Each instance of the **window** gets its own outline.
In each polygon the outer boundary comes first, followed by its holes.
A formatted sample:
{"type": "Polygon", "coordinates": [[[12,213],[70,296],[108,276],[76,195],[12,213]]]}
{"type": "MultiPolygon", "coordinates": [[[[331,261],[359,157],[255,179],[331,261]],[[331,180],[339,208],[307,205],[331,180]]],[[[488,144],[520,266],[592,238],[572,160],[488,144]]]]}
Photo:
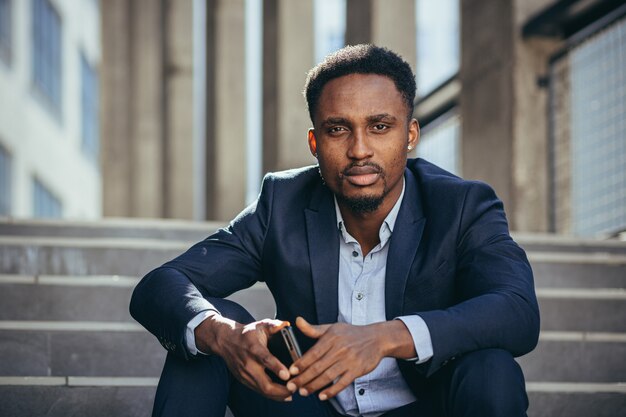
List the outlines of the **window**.
{"type": "Polygon", "coordinates": [[[314,25],[315,47],[315,62],[321,62],[325,56],[343,47],[345,41],[346,19],[346,0],[314,0],[314,25]]]}
{"type": "Polygon", "coordinates": [[[62,214],[62,207],[60,199],[55,196],[44,184],[35,177],[33,180],[33,213],[34,217],[43,218],[60,218],[62,214]]]}
{"type": "Polygon", "coordinates": [[[85,155],[97,164],[99,151],[99,84],[98,75],[91,65],[89,64],[84,55],[81,54],[81,80],[82,84],[81,93],[81,111],[82,121],[81,125],[82,141],[82,148],[85,155]]]}
{"type": "Polygon", "coordinates": [[[460,143],[460,117],[454,108],[431,122],[422,129],[421,137],[416,150],[417,156],[435,164],[444,169],[456,175],[461,175],[459,141],[460,143]]]}
{"type": "Polygon", "coordinates": [[[10,63],[12,58],[11,53],[12,55],[12,4],[11,0],[0,0],[0,59],[6,63],[10,63]]]}
{"type": "Polygon", "coordinates": [[[62,54],[61,33],[61,21],[59,15],[50,2],[50,0],[33,0],[33,77],[35,86],[50,102],[56,110],[60,112],[61,104],[61,58],[62,54]]]}
{"type": "Polygon", "coordinates": [[[11,158],[8,152],[0,145],[0,216],[7,216],[11,215],[12,197],[12,190],[11,186],[12,178],[12,173],[11,158]]]}
{"type": "Polygon", "coordinates": [[[427,95],[440,85],[458,73],[460,64],[459,33],[459,0],[416,0],[417,56],[417,67],[416,71],[417,91],[419,98],[427,95]]]}
{"type": "Polygon", "coordinates": [[[553,60],[551,66],[551,104],[553,189],[554,195],[552,220],[554,231],[587,236],[616,233],[626,229],[626,17],[618,20],[573,45],[553,60]]]}

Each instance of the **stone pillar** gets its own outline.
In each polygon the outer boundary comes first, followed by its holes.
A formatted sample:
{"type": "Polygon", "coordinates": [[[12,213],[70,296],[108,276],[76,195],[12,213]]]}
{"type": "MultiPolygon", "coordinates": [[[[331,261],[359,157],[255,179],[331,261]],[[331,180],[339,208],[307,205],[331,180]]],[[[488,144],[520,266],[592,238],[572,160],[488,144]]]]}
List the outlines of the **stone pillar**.
{"type": "Polygon", "coordinates": [[[102,124],[103,210],[105,216],[193,218],[192,97],[192,2],[185,0],[114,0],[101,2],[103,59],[102,66],[102,124]]]}
{"type": "Polygon", "coordinates": [[[168,0],[165,18],[165,32],[167,36],[165,40],[165,83],[166,107],[165,130],[166,134],[164,168],[166,175],[164,186],[165,195],[164,208],[165,217],[189,219],[194,218],[194,194],[193,118],[193,0],[168,0]]]}
{"type": "Polygon", "coordinates": [[[207,111],[211,122],[207,124],[207,188],[207,218],[214,220],[229,220],[244,208],[246,183],[245,84],[245,0],[213,0],[208,3],[208,15],[207,24],[214,26],[209,31],[207,55],[208,89],[207,111]]]}
{"type": "Polygon", "coordinates": [[[131,211],[129,215],[136,217],[162,217],[164,213],[164,179],[166,174],[163,166],[165,133],[164,129],[165,115],[164,74],[164,31],[162,25],[164,20],[162,2],[151,0],[139,0],[131,2],[131,15],[132,23],[130,28],[132,53],[131,64],[132,83],[130,87],[132,122],[131,126],[130,151],[132,162],[130,185],[131,211]]]}
{"type": "Polygon", "coordinates": [[[264,149],[263,168],[266,172],[298,167],[315,163],[309,152],[306,137],[307,130],[311,125],[306,107],[306,103],[302,94],[306,73],[314,64],[313,4],[311,0],[294,1],[288,0],[265,0],[264,5],[264,25],[263,102],[264,106],[263,125],[263,143],[264,149]]]}
{"type": "Polygon", "coordinates": [[[461,2],[461,63],[460,76],[462,87],[460,97],[460,110],[462,122],[462,158],[463,174],[465,178],[483,180],[492,185],[503,202],[513,226],[515,225],[514,206],[512,187],[513,142],[512,138],[514,97],[513,92],[513,79],[512,6],[511,2],[491,0],[466,0],[461,2]]]}
{"type": "Polygon", "coordinates": [[[345,44],[350,45],[362,43],[372,43],[378,46],[386,47],[401,55],[411,66],[415,72],[416,62],[416,33],[415,10],[415,0],[395,0],[391,1],[377,0],[347,0],[347,19],[345,44]]]}
{"type": "Polygon", "coordinates": [[[549,58],[561,44],[557,38],[535,38],[523,39],[521,35],[523,25],[530,17],[552,3],[550,0],[515,0],[514,5],[514,52],[515,62],[513,76],[513,92],[515,99],[513,110],[513,173],[513,192],[515,196],[512,211],[514,215],[514,226],[517,231],[549,232],[549,201],[548,142],[549,89],[538,82],[540,78],[546,77],[549,71],[549,58]]]}
{"type": "Polygon", "coordinates": [[[416,21],[415,0],[397,0],[391,1],[375,0],[371,0],[372,7],[371,42],[379,46],[389,48],[403,57],[411,66],[414,72],[416,69],[416,21]]]}
{"type": "Polygon", "coordinates": [[[130,5],[126,0],[111,0],[101,4],[102,34],[101,98],[102,102],[101,119],[101,154],[103,170],[103,215],[108,216],[129,216],[131,211],[131,195],[128,183],[131,176],[132,163],[129,147],[132,116],[130,112],[131,58],[132,54],[130,30],[131,26],[130,5]]]}

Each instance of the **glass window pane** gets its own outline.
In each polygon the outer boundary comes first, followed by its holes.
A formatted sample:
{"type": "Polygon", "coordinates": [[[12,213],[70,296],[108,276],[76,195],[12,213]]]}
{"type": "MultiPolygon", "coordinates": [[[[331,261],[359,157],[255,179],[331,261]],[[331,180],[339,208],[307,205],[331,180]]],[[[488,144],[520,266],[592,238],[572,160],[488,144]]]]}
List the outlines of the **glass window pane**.
{"type": "Polygon", "coordinates": [[[50,101],[56,108],[60,109],[61,103],[61,24],[60,17],[50,2],[50,0],[34,0],[33,13],[33,67],[34,84],[50,101]]]}
{"type": "Polygon", "coordinates": [[[33,216],[40,218],[60,218],[62,215],[62,205],[60,199],[55,196],[42,182],[35,178],[33,180],[33,216]]]}
{"type": "Polygon", "coordinates": [[[430,123],[422,129],[420,140],[417,147],[417,156],[437,165],[442,168],[456,175],[461,175],[460,158],[460,117],[455,108],[430,123]]]}
{"type": "Polygon", "coordinates": [[[12,4],[11,0],[0,0],[0,59],[6,63],[11,63],[12,32],[12,4]]]}
{"type": "Polygon", "coordinates": [[[416,0],[417,55],[417,88],[418,96],[424,96],[458,72],[460,63],[459,34],[459,0],[416,0]]]}
{"type": "Polygon", "coordinates": [[[12,197],[12,188],[11,190],[12,175],[11,158],[8,152],[0,145],[0,216],[7,216],[11,215],[12,197]]]}
{"type": "Polygon", "coordinates": [[[81,105],[82,123],[81,127],[82,133],[82,148],[84,153],[94,162],[98,162],[99,142],[99,100],[98,75],[89,63],[84,55],[81,55],[81,79],[82,83],[81,96],[81,105]]]}
{"type": "Polygon", "coordinates": [[[346,19],[346,0],[314,0],[314,25],[315,47],[315,62],[321,62],[325,56],[343,47],[345,41],[346,19]]]}
{"type": "Polygon", "coordinates": [[[574,230],[577,234],[586,235],[601,233],[609,233],[626,229],[626,18],[590,38],[572,50],[570,59],[572,167],[572,201],[574,230]]]}

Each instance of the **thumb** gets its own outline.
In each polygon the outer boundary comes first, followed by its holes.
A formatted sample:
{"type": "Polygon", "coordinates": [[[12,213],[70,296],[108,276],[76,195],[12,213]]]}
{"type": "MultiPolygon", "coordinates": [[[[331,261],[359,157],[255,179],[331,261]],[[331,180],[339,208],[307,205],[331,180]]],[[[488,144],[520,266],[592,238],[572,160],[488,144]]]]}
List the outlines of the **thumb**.
{"type": "Polygon", "coordinates": [[[296,320],[296,325],[302,332],[306,336],[316,339],[320,338],[326,331],[330,325],[313,325],[309,323],[302,317],[298,317],[296,320]]]}

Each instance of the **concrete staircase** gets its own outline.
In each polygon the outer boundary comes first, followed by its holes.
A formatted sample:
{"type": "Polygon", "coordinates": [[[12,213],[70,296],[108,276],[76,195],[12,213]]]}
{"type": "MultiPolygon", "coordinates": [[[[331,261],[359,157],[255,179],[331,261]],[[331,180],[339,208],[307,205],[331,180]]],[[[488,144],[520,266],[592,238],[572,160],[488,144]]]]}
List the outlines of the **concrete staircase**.
{"type": "MultiPolygon", "coordinates": [[[[0,221],[0,398],[0,416],[149,416],[165,352],[158,342],[131,319],[127,311],[132,288],[147,271],[178,254],[216,229],[221,224],[172,221],[144,221],[119,219],[95,222],[0,221]]],[[[529,417],[560,416],[626,416],[626,242],[608,241],[586,241],[547,236],[517,235],[517,239],[526,249],[533,265],[542,314],[542,335],[537,350],[519,360],[525,371],[530,401],[529,417]]],[[[266,289],[259,285],[232,296],[259,318],[273,316],[273,305],[266,289]]]]}

